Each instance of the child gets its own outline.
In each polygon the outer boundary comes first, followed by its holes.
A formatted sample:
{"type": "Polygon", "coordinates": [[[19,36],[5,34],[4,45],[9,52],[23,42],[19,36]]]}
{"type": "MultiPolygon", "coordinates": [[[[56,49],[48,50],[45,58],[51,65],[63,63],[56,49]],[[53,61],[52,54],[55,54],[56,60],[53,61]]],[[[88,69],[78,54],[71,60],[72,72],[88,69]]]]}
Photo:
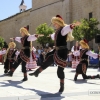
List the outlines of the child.
{"type": "Polygon", "coordinates": [[[5,53],[4,60],[4,72],[5,74],[9,72],[8,71],[12,68],[12,64],[16,61],[16,57],[18,56],[19,52],[15,49],[16,45],[14,42],[10,42],[9,45],[8,49],[7,50],[5,49],[1,51],[0,50],[0,55],[4,55],[5,53]]]}

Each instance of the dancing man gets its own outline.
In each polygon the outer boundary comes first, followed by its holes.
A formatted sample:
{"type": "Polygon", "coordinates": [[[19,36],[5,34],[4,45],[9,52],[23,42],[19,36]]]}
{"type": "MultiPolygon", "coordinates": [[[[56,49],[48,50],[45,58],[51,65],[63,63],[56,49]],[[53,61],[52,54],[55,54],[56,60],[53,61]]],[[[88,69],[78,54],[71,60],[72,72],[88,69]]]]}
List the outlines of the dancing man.
{"type": "Polygon", "coordinates": [[[11,76],[13,76],[13,74],[15,70],[19,65],[21,62],[22,66],[22,71],[24,75],[24,79],[23,77],[22,81],[27,81],[28,80],[27,76],[26,63],[29,62],[30,58],[29,60],[30,56],[30,52],[31,42],[29,41],[35,41],[37,38],[36,39],[37,35],[30,35],[28,31],[28,28],[26,27],[22,27],[20,30],[21,35],[22,37],[11,38],[11,40],[13,40],[17,41],[22,44],[22,47],[20,53],[18,57],[17,62],[14,63],[11,70],[10,71],[8,75],[11,76]]]}
{"type": "Polygon", "coordinates": [[[70,39],[70,41],[74,39],[72,35],[72,30],[75,26],[77,24],[65,25],[64,21],[60,15],[56,15],[58,16],[52,18],[51,21],[53,25],[56,29],[56,32],[51,35],[51,38],[54,40],[55,48],[51,53],[50,51],[47,57],[46,55],[46,58],[44,62],[42,63],[40,68],[38,68],[35,72],[28,74],[32,76],[33,75],[36,77],[38,77],[39,73],[40,73],[44,70],[49,66],[55,62],[58,66],[57,73],[58,77],[60,80],[60,87],[59,92],[63,92],[64,90],[64,80],[65,76],[64,73],[64,69],[67,65],[66,58],[67,60],[67,51],[68,53],[66,38],[68,42],[70,39]]]}
{"type": "Polygon", "coordinates": [[[93,52],[89,50],[89,48],[88,44],[86,40],[81,40],[80,43],[82,49],[81,50],[79,53],[80,53],[80,61],[76,69],[76,73],[74,79],[74,81],[76,81],[79,74],[82,74],[83,79],[89,79],[100,78],[100,75],[98,74],[94,76],[87,76],[86,73],[88,66],[88,56],[90,56],[94,58],[95,59],[99,57],[99,55],[95,53],[93,53],[93,52]]]}

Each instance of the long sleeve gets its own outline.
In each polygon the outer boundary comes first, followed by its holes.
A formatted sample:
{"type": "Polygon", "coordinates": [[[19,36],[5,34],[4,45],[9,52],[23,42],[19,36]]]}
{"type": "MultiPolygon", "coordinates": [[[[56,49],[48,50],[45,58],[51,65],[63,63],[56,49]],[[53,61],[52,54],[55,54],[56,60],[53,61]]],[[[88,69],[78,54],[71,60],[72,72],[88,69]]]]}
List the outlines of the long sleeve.
{"type": "Polygon", "coordinates": [[[98,58],[98,54],[97,53],[93,53],[93,52],[89,50],[89,51],[86,52],[86,55],[93,57],[94,59],[98,58]]]}
{"type": "Polygon", "coordinates": [[[64,36],[70,32],[72,32],[72,30],[70,26],[71,25],[67,25],[64,27],[63,28],[61,31],[61,35],[64,36]]]}
{"type": "Polygon", "coordinates": [[[51,33],[51,39],[54,40],[55,34],[54,32],[52,35],[51,33]]]}
{"type": "Polygon", "coordinates": [[[37,40],[37,37],[34,35],[29,35],[29,38],[28,36],[27,41],[33,41],[37,40]]]}
{"type": "Polygon", "coordinates": [[[15,40],[16,41],[20,43],[21,43],[21,37],[16,37],[15,40]]]}
{"type": "Polygon", "coordinates": [[[74,45],[71,49],[71,52],[74,52],[74,45]]]}
{"type": "Polygon", "coordinates": [[[75,56],[80,56],[80,51],[78,50],[79,51],[74,51],[73,54],[75,56]]]}
{"type": "Polygon", "coordinates": [[[6,54],[6,50],[2,50],[4,51],[0,51],[0,55],[6,54]]]}

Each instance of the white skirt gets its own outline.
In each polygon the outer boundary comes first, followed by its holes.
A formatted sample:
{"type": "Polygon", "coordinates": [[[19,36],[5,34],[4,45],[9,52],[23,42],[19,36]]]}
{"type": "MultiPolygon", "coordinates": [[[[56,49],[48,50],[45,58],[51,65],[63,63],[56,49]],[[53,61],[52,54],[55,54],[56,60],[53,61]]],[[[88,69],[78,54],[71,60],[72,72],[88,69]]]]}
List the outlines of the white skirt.
{"type": "Polygon", "coordinates": [[[27,62],[26,67],[28,69],[33,69],[37,68],[37,62],[35,61],[29,61],[31,62],[27,62]]]}
{"type": "Polygon", "coordinates": [[[79,64],[79,61],[77,61],[73,60],[72,63],[72,68],[76,69],[78,64],[79,64]]]}

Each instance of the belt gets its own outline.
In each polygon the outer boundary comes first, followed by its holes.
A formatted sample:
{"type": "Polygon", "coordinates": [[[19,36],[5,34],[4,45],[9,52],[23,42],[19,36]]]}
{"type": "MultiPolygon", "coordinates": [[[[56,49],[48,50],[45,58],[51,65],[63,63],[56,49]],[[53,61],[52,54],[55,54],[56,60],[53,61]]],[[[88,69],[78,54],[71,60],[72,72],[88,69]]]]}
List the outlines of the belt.
{"type": "Polygon", "coordinates": [[[57,50],[66,49],[68,47],[66,46],[56,46],[55,49],[57,50]]]}
{"type": "Polygon", "coordinates": [[[82,60],[88,61],[88,59],[82,59],[79,61],[84,61],[82,60]]]}
{"type": "Polygon", "coordinates": [[[22,49],[30,49],[30,47],[22,47],[22,49]]]}

